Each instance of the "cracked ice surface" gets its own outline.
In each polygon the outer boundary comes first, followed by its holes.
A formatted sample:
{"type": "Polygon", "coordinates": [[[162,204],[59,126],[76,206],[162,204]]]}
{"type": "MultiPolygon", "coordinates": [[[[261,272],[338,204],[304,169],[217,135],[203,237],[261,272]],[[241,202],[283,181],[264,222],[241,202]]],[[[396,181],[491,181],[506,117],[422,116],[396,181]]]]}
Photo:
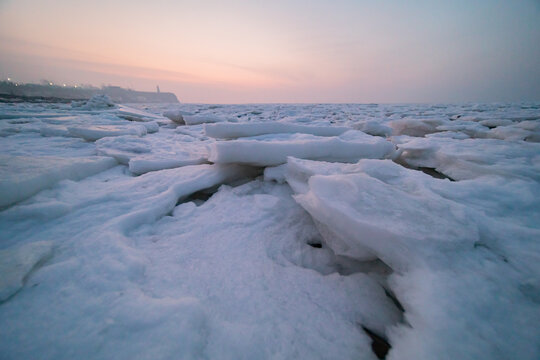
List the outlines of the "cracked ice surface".
{"type": "Polygon", "coordinates": [[[97,98],[86,103],[66,104],[28,103],[0,104],[0,145],[2,149],[0,233],[0,356],[12,359],[132,358],[241,359],[307,358],[312,359],[375,359],[367,329],[391,344],[387,359],[535,359],[539,357],[540,287],[540,223],[538,159],[540,108],[538,104],[408,105],[194,105],[119,105],[97,98]],[[455,180],[432,178],[426,168],[455,180]]]}

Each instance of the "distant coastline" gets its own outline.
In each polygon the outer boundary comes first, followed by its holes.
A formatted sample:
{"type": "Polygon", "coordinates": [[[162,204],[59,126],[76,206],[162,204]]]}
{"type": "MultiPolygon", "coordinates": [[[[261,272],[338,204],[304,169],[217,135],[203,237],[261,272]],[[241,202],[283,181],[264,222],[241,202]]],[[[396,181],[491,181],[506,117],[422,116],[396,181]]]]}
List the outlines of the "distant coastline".
{"type": "Polygon", "coordinates": [[[108,95],[115,103],[177,103],[179,102],[175,94],[168,92],[159,92],[159,87],[157,92],[145,92],[122,88],[118,86],[104,86],[100,88],[86,85],[82,86],[74,86],[58,85],[51,83],[44,84],[18,83],[10,81],[0,81],[0,102],[25,101],[60,102],[68,102],[74,100],[81,100],[90,99],[93,95],[103,94],[108,95]]]}

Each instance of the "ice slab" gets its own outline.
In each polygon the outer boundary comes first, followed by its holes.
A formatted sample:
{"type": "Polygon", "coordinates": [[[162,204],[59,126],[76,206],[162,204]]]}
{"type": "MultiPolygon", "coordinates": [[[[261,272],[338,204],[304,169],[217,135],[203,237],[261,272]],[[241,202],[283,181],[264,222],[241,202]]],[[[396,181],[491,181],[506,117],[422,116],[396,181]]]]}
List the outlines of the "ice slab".
{"type": "Polygon", "coordinates": [[[149,112],[137,109],[124,105],[118,105],[117,109],[113,112],[118,116],[129,121],[143,122],[152,121],[163,120],[163,117],[149,112]]]}
{"type": "Polygon", "coordinates": [[[143,138],[128,135],[126,136],[110,137],[101,139],[96,142],[96,146],[98,154],[114,157],[120,163],[128,165],[131,172],[137,175],[152,171],[190,165],[202,164],[207,162],[208,154],[205,143],[189,136],[174,133],[172,134],[157,134],[154,136],[150,135],[143,138]]]}
{"type": "Polygon", "coordinates": [[[0,155],[0,206],[7,206],[25,199],[46,188],[50,187],[60,180],[68,179],[73,180],[79,180],[110,168],[118,164],[114,159],[107,157],[92,157],[68,158],[49,156],[38,156],[32,157],[0,155]]]}
{"type": "Polygon", "coordinates": [[[353,126],[354,129],[362,131],[370,135],[377,136],[388,137],[392,135],[392,128],[381,123],[380,121],[367,121],[356,123],[353,126]]]}
{"type": "Polygon", "coordinates": [[[282,164],[287,161],[287,156],[292,156],[300,158],[330,161],[355,162],[362,158],[382,158],[389,157],[394,151],[394,145],[383,139],[371,136],[359,131],[350,130],[337,137],[322,137],[304,134],[282,134],[262,136],[229,141],[219,141],[210,145],[210,152],[209,161],[216,163],[238,163],[262,166],[269,166],[282,164]]]}
{"type": "Polygon", "coordinates": [[[143,136],[147,134],[147,128],[142,125],[92,125],[86,126],[80,125],[82,126],[68,127],[69,135],[80,137],[86,140],[91,141],[95,141],[105,137],[117,136],[126,135],[130,135],[143,136]]]}
{"type": "Polygon", "coordinates": [[[67,137],[71,136],[68,130],[65,126],[51,125],[45,125],[40,128],[40,133],[42,136],[53,137],[51,136],[67,137]]]}
{"type": "Polygon", "coordinates": [[[540,275],[538,260],[540,245],[531,239],[540,236],[538,224],[518,220],[525,214],[538,218],[540,209],[530,201],[530,196],[539,192],[538,183],[527,179],[515,179],[513,186],[500,186],[505,180],[498,177],[487,177],[459,182],[435,179],[418,171],[406,169],[388,160],[362,160],[355,164],[331,164],[290,159],[290,165],[296,172],[290,180],[292,185],[300,183],[295,198],[315,219],[339,237],[325,237],[327,244],[338,253],[357,258],[357,249],[370,251],[396,271],[390,278],[390,286],[405,309],[405,319],[410,326],[398,326],[390,331],[390,359],[473,358],[536,358],[539,353],[536,340],[540,334],[536,325],[540,315],[535,293],[540,288],[538,282],[532,281],[540,275]],[[496,199],[514,199],[512,211],[496,199]],[[524,192],[516,198],[516,193],[524,192]]]}
{"type": "Polygon", "coordinates": [[[183,121],[184,121],[186,125],[198,125],[206,123],[212,123],[225,122],[229,120],[225,118],[212,115],[183,115],[183,121]]]}
{"type": "Polygon", "coordinates": [[[184,112],[177,110],[168,110],[163,113],[163,116],[178,124],[183,125],[185,125],[186,124],[183,117],[185,115],[184,112]]]}
{"type": "Polygon", "coordinates": [[[185,151],[184,155],[178,154],[173,158],[166,158],[162,159],[154,157],[145,158],[143,155],[132,159],[129,162],[129,170],[133,173],[138,175],[157,170],[168,169],[191,165],[203,164],[207,162],[207,158],[204,156],[199,156],[185,151]]]}
{"type": "Polygon", "coordinates": [[[362,251],[366,248],[396,270],[406,269],[409,263],[420,263],[423,258],[417,258],[427,247],[436,246],[452,248],[456,243],[459,247],[463,241],[472,247],[472,243],[478,239],[478,229],[467,219],[463,207],[441,199],[422,188],[427,176],[423,173],[406,169],[390,161],[363,160],[356,164],[350,165],[300,162],[293,159],[288,165],[287,178],[298,191],[297,200],[318,221],[340,234],[339,239],[346,240],[344,244],[333,245],[329,237],[330,245],[338,254],[356,257],[354,252],[359,245],[362,251]],[[414,227],[410,225],[421,221],[426,224],[434,224],[433,227],[414,227]],[[302,183],[301,178],[308,179],[302,183]]]}
{"type": "Polygon", "coordinates": [[[408,118],[406,119],[392,120],[387,125],[393,129],[392,135],[407,135],[417,137],[421,137],[427,134],[434,133],[439,131],[438,126],[444,125],[447,122],[444,120],[439,118],[423,119],[415,119],[408,118]]]}
{"type": "Polygon", "coordinates": [[[93,144],[87,142],[80,138],[61,136],[44,136],[39,133],[25,133],[14,135],[0,139],[2,152],[3,155],[24,156],[56,156],[67,157],[94,156],[96,153],[93,144]]]}
{"type": "Polygon", "coordinates": [[[114,108],[115,104],[114,103],[109,96],[101,94],[92,96],[89,100],[73,101],[71,104],[72,108],[82,110],[100,110],[114,108]]]}
{"type": "Polygon", "coordinates": [[[205,135],[215,138],[224,139],[233,139],[241,137],[249,137],[267,134],[288,133],[294,133],[309,134],[319,136],[338,136],[351,129],[350,128],[334,126],[310,126],[279,122],[268,122],[264,123],[227,123],[209,124],[204,126],[205,135]]]}
{"type": "Polygon", "coordinates": [[[398,142],[399,159],[411,167],[424,167],[433,168],[451,178],[457,180],[470,179],[485,175],[499,175],[507,177],[522,177],[540,180],[540,144],[528,142],[513,142],[491,139],[458,139],[435,137],[429,137],[423,138],[406,138],[398,142]]]}
{"type": "Polygon", "coordinates": [[[43,241],[39,241],[12,248],[5,249],[0,251],[0,303],[8,299],[23,287],[25,279],[35,266],[48,258],[52,255],[52,246],[51,242],[43,241]]]}
{"type": "Polygon", "coordinates": [[[282,164],[282,165],[267,167],[264,170],[264,180],[267,181],[274,181],[280,183],[284,183],[286,180],[285,176],[286,172],[286,164],[282,164]]]}

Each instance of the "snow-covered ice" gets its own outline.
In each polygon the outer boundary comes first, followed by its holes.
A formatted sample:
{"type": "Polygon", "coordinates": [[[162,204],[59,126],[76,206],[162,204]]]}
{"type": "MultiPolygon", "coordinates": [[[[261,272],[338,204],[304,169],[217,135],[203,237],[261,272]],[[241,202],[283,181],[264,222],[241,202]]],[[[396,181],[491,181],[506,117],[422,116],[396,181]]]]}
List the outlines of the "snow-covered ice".
{"type": "Polygon", "coordinates": [[[272,123],[226,123],[210,124],[204,126],[205,134],[211,137],[221,139],[233,139],[241,137],[250,137],[268,134],[293,133],[309,134],[319,136],[338,136],[351,129],[346,127],[312,126],[300,125],[288,123],[270,122],[272,123]]]}
{"type": "Polygon", "coordinates": [[[325,137],[305,134],[272,134],[246,138],[230,141],[218,141],[210,145],[210,152],[209,161],[217,163],[240,163],[261,166],[272,166],[285,163],[288,155],[301,158],[331,161],[354,162],[362,158],[383,158],[392,156],[395,146],[382,138],[371,136],[357,130],[350,130],[338,136],[325,137]]]}
{"type": "Polygon", "coordinates": [[[39,156],[29,157],[0,155],[0,207],[12,204],[25,199],[50,186],[61,180],[67,179],[74,180],[79,180],[83,178],[103,171],[116,165],[114,159],[107,157],[91,157],[67,158],[48,156],[39,156]]]}
{"type": "Polygon", "coordinates": [[[165,134],[148,135],[143,137],[129,135],[113,137],[106,137],[101,139],[96,142],[96,148],[99,155],[111,156],[121,163],[129,166],[129,170],[135,174],[142,174],[147,172],[189,165],[201,164],[207,162],[208,154],[207,144],[203,141],[199,141],[195,138],[181,134],[171,133],[165,134]]]}
{"type": "Polygon", "coordinates": [[[435,169],[453,179],[458,180],[469,179],[490,174],[498,174],[507,177],[522,177],[540,180],[540,143],[507,141],[492,139],[464,139],[433,137],[428,136],[424,138],[397,138],[399,159],[408,165],[414,167],[426,167],[435,169]]]}
{"type": "Polygon", "coordinates": [[[5,250],[0,250],[0,274],[2,274],[0,278],[0,302],[6,301],[10,297],[14,295],[22,287],[25,280],[29,274],[40,262],[44,262],[52,253],[52,247],[50,242],[38,241],[5,250]]]}
{"type": "Polygon", "coordinates": [[[540,355],[540,204],[540,104],[393,105],[361,104],[316,104],[295,105],[113,104],[108,98],[97,98],[72,104],[32,103],[0,103],[0,358],[13,359],[135,359],[374,359],[386,355],[386,359],[538,359],[540,355]]]}
{"type": "Polygon", "coordinates": [[[99,125],[95,126],[84,126],[68,127],[69,134],[73,136],[80,137],[86,140],[91,141],[95,141],[105,137],[117,136],[126,135],[133,135],[142,136],[146,135],[147,131],[147,127],[140,125],[129,126],[107,125],[99,125]]]}

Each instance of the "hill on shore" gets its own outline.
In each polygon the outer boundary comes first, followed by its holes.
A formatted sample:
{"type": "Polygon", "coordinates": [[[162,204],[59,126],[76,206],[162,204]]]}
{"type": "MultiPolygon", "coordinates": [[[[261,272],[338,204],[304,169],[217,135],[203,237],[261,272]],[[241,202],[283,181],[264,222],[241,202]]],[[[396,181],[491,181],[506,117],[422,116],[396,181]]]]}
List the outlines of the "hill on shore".
{"type": "Polygon", "coordinates": [[[7,81],[0,81],[0,98],[6,98],[10,99],[17,98],[21,98],[25,100],[37,99],[42,100],[54,100],[65,101],[89,99],[94,95],[103,94],[108,95],[115,103],[177,103],[179,102],[175,94],[168,92],[150,92],[138,91],[122,88],[118,86],[104,86],[100,88],[91,86],[61,86],[50,83],[46,84],[24,84],[7,81]]]}

